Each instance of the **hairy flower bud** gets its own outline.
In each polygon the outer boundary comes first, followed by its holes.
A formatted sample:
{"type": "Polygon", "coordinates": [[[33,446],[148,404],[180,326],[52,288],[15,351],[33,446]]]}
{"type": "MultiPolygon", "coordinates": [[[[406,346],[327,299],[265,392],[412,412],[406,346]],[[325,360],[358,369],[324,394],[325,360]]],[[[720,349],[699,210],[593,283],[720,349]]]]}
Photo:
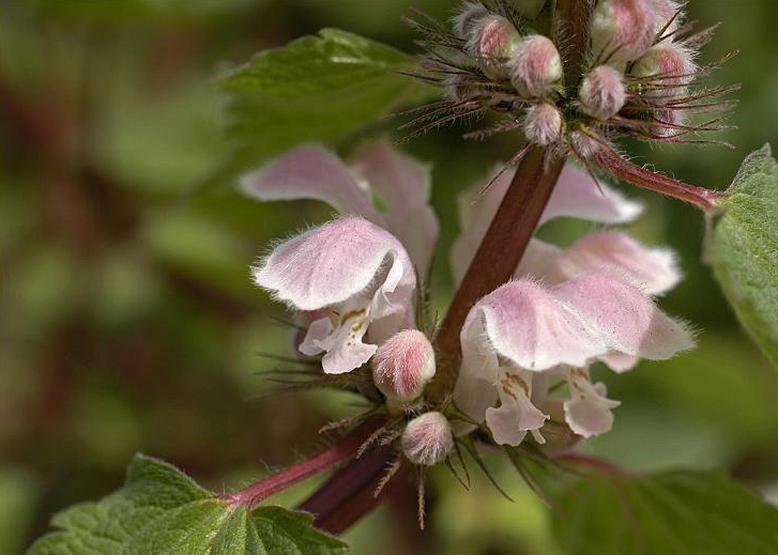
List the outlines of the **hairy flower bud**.
{"type": "Polygon", "coordinates": [[[681,12],[681,8],[678,2],[674,0],[652,0],[653,8],[657,17],[656,30],[658,33],[665,29],[663,35],[671,33],[677,29],[684,18],[681,12]]]}
{"type": "Polygon", "coordinates": [[[511,81],[516,90],[523,95],[534,97],[542,97],[548,94],[555,83],[559,82],[563,75],[563,68],[560,56],[553,42],[547,37],[540,35],[533,35],[522,40],[513,53],[508,63],[511,81]]]}
{"type": "Polygon", "coordinates": [[[579,89],[579,99],[582,111],[588,115],[601,120],[606,120],[617,114],[625,104],[626,96],[621,72],[609,66],[601,65],[590,71],[583,80],[579,89]]]}
{"type": "Polygon", "coordinates": [[[482,3],[466,1],[462,5],[457,14],[453,20],[453,27],[456,34],[459,38],[466,40],[470,40],[478,25],[478,21],[488,16],[489,12],[482,3]]]}
{"type": "Polygon", "coordinates": [[[428,412],[415,418],[408,423],[402,436],[401,441],[403,452],[409,461],[418,465],[432,466],[443,461],[452,449],[454,442],[450,424],[444,415],[439,412],[428,412]]]}
{"type": "Polygon", "coordinates": [[[666,96],[681,92],[685,86],[690,83],[697,68],[693,60],[693,52],[688,49],[674,43],[662,43],[651,48],[635,62],[631,72],[635,77],[652,77],[655,82],[662,87],[658,94],[666,96]],[[679,89],[666,88],[670,85],[677,85],[679,89]]]}
{"type": "Polygon", "coordinates": [[[653,4],[653,0],[601,0],[592,14],[590,25],[590,32],[592,52],[597,61],[620,65],[636,59],[652,45],[657,31],[657,17],[653,4]]]}
{"type": "Polygon", "coordinates": [[[467,47],[470,53],[476,57],[479,66],[483,73],[491,79],[499,80],[504,79],[509,75],[505,64],[521,41],[521,35],[509,20],[501,16],[491,15],[478,20],[467,47]]]}
{"type": "Polygon", "coordinates": [[[381,345],[372,360],[374,381],[377,387],[389,398],[404,401],[411,401],[421,394],[426,384],[435,374],[435,360],[433,347],[425,335],[417,330],[404,330],[394,335],[381,345]]]}
{"type": "Polygon", "coordinates": [[[549,103],[542,103],[530,107],[527,112],[524,124],[524,132],[527,140],[537,145],[546,146],[556,141],[560,138],[562,131],[562,116],[559,110],[553,105],[549,103]]]}

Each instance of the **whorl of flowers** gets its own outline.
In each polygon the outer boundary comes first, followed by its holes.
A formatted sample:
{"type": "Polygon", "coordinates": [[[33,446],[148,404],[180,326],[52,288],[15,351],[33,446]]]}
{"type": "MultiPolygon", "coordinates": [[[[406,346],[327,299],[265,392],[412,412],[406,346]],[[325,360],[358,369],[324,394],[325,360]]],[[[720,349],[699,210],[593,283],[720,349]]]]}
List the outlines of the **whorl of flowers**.
{"type": "Polygon", "coordinates": [[[698,51],[713,37],[715,26],[694,34],[691,24],[685,24],[682,5],[672,0],[599,0],[589,20],[587,47],[581,64],[566,63],[569,51],[563,29],[553,31],[541,19],[529,20],[515,4],[505,0],[465,2],[451,29],[425,18],[410,21],[424,36],[420,43],[427,51],[417,77],[441,87],[447,99],[410,112],[415,118],[406,125],[415,134],[455,120],[497,114],[498,122],[466,135],[478,139],[501,133],[522,133],[529,145],[552,146],[552,155],[570,155],[612,171],[605,159],[614,153],[613,140],[625,135],[648,141],[686,143],[717,142],[701,135],[724,129],[719,115],[704,121],[688,121],[691,114],[724,113],[734,104],[719,97],[735,90],[736,86],[704,87],[704,79],[724,60],[708,65],[697,65],[698,51]]]}
{"type": "Polygon", "coordinates": [[[612,226],[634,221],[643,208],[598,178],[592,164],[630,182],[706,208],[715,206],[716,194],[634,166],[611,146],[623,134],[651,141],[696,141],[690,137],[716,128],[714,124],[687,124],[686,114],[727,108],[713,99],[732,87],[697,88],[711,68],[696,65],[697,49],[711,38],[712,30],[690,35],[679,6],[671,0],[601,0],[590,13],[586,51],[578,64],[566,63],[560,36],[548,36],[530,19],[543,12],[510,8],[505,0],[491,2],[464,2],[451,31],[433,22],[414,23],[424,34],[428,55],[418,76],[439,85],[447,99],[413,111],[420,131],[469,116],[493,113],[504,120],[471,135],[482,137],[505,131],[523,135],[525,144],[510,162],[541,166],[535,183],[523,183],[521,166],[514,177],[498,167],[463,195],[460,206],[461,233],[449,255],[457,290],[445,320],[439,327],[424,300],[439,227],[429,201],[431,168],[381,141],[364,145],[347,162],[319,145],[302,145],[240,179],[241,191],[262,201],[310,198],[328,203],[339,215],[278,244],[252,268],[253,281],[293,311],[297,329],[294,343],[311,383],[359,393],[371,406],[361,419],[381,415],[383,424],[362,444],[357,459],[370,445],[392,446],[395,458],[377,487],[381,489],[403,463],[421,468],[446,461],[463,446],[474,456],[473,439],[513,448],[531,443],[535,453],[551,438],[562,438],[563,447],[610,430],[619,401],[609,398],[604,383],[592,381],[592,371],[599,363],[619,374],[632,369],[642,360],[665,360],[694,346],[694,335],[687,324],[660,311],[656,301],[682,278],[674,252],[644,245],[615,229],[599,229],[564,248],[533,237],[534,230],[557,217],[572,217],[612,226]],[[515,203],[520,211],[511,213],[511,192],[522,189],[532,201],[540,182],[553,173],[553,181],[540,202],[515,203]],[[521,238],[493,231],[496,224],[523,230],[521,238]],[[485,252],[497,253],[498,272],[478,256],[485,252]],[[459,294],[480,277],[489,276],[475,293],[459,294]]]}

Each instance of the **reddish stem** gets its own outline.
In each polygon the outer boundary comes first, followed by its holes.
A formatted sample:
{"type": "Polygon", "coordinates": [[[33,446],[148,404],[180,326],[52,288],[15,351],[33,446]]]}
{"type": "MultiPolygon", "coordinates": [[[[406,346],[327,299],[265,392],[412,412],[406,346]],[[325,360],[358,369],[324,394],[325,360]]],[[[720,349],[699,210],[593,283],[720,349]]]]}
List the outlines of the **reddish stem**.
{"type": "Polygon", "coordinates": [[[459,334],[468,313],[478,299],[510,280],[521,259],[552,193],[565,162],[564,158],[555,159],[546,165],[546,150],[541,148],[534,148],[519,164],[512,181],[451,304],[436,340],[439,362],[438,372],[427,393],[433,399],[441,399],[451,391],[457,376],[461,355],[459,334]]]}
{"type": "Polygon", "coordinates": [[[665,175],[642,168],[634,164],[603,144],[603,147],[594,157],[598,165],[618,179],[642,188],[689,203],[706,212],[716,208],[718,199],[723,196],[721,192],[713,191],[685,183],[665,175]]]}
{"type": "Polygon", "coordinates": [[[385,446],[369,451],[365,455],[339,470],[318,490],[297,507],[315,515],[314,525],[331,533],[342,533],[359,519],[376,508],[387,494],[400,483],[399,476],[395,476],[378,497],[374,495],[374,491],[387,470],[394,452],[394,446],[385,446]]]}
{"type": "Polygon", "coordinates": [[[380,421],[372,420],[364,423],[333,446],[310,458],[290,466],[275,474],[252,484],[239,491],[224,497],[232,507],[244,506],[251,510],[261,501],[266,498],[348,459],[352,458],[363,443],[380,425],[380,421]]]}

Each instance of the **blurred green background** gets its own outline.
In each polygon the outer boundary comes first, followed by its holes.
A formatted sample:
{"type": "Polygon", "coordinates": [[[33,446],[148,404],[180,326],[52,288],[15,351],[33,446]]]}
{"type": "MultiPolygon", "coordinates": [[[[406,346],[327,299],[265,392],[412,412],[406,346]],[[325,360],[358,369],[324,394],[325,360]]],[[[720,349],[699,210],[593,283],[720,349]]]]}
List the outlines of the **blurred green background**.
{"type": "MultiPolygon", "coordinates": [[[[333,25],[415,52],[412,34],[401,19],[411,5],[444,19],[457,4],[447,0],[4,0],[0,2],[0,554],[18,553],[46,529],[51,513],[75,502],[97,498],[119,487],[131,454],[140,451],[169,460],[216,490],[232,487],[321,446],[318,428],[333,418],[355,412],[355,399],[322,392],[280,393],[260,373],[275,366],[257,352],[289,353],[289,330],[272,319],[284,313],[249,283],[248,267],[270,240],[329,216],[320,204],[306,203],[261,205],[234,194],[229,183],[212,183],[231,152],[224,135],[225,100],[212,80],[221,68],[246,61],[254,52],[333,25]]],[[[754,486],[775,492],[778,482],[778,376],[745,339],[701,260],[704,222],[694,209],[631,189],[648,204],[645,216],[630,229],[647,243],[672,245],[682,256],[686,279],[663,303],[668,312],[688,318],[700,330],[698,350],[667,363],[649,363],[615,381],[602,370],[614,397],[622,400],[613,432],[590,443],[588,448],[632,468],[723,467],[754,486]]],[[[730,121],[739,127],[723,136],[737,148],[628,145],[637,160],[713,189],[727,186],[744,155],[768,141],[778,145],[778,3],[774,0],[690,0],[691,19],[725,23],[704,56],[708,61],[734,49],[741,53],[714,77],[719,82],[741,82],[740,105],[730,121]]],[[[496,458],[491,464],[518,502],[508,503],[482,483],[467,495],[445,471],[434,474],[430,495],[430,526],[426,535],[395,533],[398,526],[413,527],[414,515],[386,506],[349,532],[356,553],[554,553],[546,510],[496,458]]],[[[402,147],[435,164],[433,202],[442,221],[441,249],[433,275],[434,301],[443,308],[451,289],[446,252],[456,234],[455,196],[516,148],[510,137],[483,143],[464,142],[456,127],[412,141],[402,147]]],[[[543,233],[564,242],[592,226],[564,221],[543,233]]],[[[291,504],[314,486],[308,483],[278,500],[291,504]]]]}

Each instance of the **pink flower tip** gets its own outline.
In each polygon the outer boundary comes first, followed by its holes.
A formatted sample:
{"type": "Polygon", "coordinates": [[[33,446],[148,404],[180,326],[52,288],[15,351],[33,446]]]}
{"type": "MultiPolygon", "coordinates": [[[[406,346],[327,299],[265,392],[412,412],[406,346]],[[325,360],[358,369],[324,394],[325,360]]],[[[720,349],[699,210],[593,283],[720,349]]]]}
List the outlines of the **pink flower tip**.
{"type": "Polygon", "coordinates": [[[439,412],[428,412],[413,419],[407,424],[401,440],[402,450],[408,460],[417,465],[432,466],[445,460],[448,454],[453,448],[454,442],[450,424],[444,415],[439,412]]]}
{"type": "Polygon", "coordinates": [[[653,44],[657,30],[658,20],[653,0],[601,0],[593,12],[590,22],[590,33],[593,56],[600,61],[619,65],[638,58],[642,54],[653,44]]]}
{"type": "Polygon", "coordinates": [[[626,96],[622,75],[618,70],[606,65],[602,65],[594,68],[585,76],[579,89],[579,99],[582,111],[588,115],[600,120],[606,120],[616,115],[624,107],[626,96]]]}
{"type": "Polygon", "coordinates": [[[476,57],[479,66],[483,73],[491,79],[499,80],[508,77],[506,63],[521,41],[521,35],[511,22],[503,16],[490,15],[479,19],[476,23],[467,47],[471,54],[476,57]]]}
{"type": "Polygon", "coordinates": [[[410,329],[398,332],[381,345],[372,360],[374,382],[381,392],[389,398],[407,402],[417,398],[422,392],[426,384],[435,374],[436,369],[434,351],[430,342],[424,334],[417,330],[410,329]]]}
{"type": "Polygon", "coordinates": [[[542,146],[546,146],[559,140],[562,132],[562,116],[560,112],[556,107],[549,103],[542,103],[531,106],[527,111],[524,124],[524,132],[528,141],[542,146]]]}
{"type": "Polygon", "coordinates": [[[531,97],[542,97],[547,95],[551,90],[554,84],[560,81],[563,75],[563,68],[560,56],[553,42],[547,37],[540,35],[531,35],[521,41],[513,53],[508,63],[512,83],[520,94],[531,97]]]}

